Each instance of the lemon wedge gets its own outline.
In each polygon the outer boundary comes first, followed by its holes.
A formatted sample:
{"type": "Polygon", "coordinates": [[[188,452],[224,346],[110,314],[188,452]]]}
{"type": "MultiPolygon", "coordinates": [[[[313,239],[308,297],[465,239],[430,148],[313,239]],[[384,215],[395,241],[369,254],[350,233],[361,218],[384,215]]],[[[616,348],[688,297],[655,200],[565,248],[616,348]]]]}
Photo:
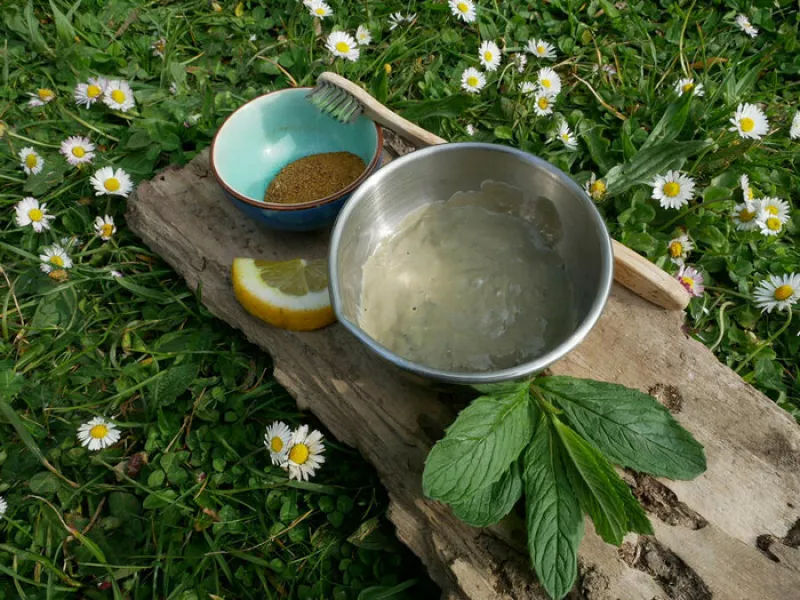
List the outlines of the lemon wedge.
{"type": "Polygon", "coordinates": [[[328,292],[327,263],[325,259],[306,260],[300,259],[278,262],[245,258],[235,258],[232,267],[232,282],[235,295],[240,304],[251,314],[272,325],[285,329],[301,331],[315,330],[333,323],[335,319],[328,292]]]}

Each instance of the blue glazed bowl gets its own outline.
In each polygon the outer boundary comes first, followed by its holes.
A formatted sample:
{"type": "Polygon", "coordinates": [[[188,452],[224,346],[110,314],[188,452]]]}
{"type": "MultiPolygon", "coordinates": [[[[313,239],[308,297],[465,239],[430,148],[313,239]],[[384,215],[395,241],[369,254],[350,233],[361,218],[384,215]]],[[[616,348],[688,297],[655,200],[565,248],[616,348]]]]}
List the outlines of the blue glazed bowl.
{"type": "Polygon", "coordinates": [[[362,116],[352,125],[343,124],[320,112],[305,97],[311,88],[292,88],[269,93],[246,103],[230,115],[217,132],[212,143],[210,164],[215,177],[230,200],[248,216],[272,228],[297,231],[310,231],[331,225],[348,197],[380,164],[383,140],[380,127],[362,116]],[[264,203],[263,198],[268,185],[281,169],[293,161],[313,154],[338,151],[348,151],[360,157],[367,166],[359,178],[346,188],[330,196],[300,204],[264,203]]]}

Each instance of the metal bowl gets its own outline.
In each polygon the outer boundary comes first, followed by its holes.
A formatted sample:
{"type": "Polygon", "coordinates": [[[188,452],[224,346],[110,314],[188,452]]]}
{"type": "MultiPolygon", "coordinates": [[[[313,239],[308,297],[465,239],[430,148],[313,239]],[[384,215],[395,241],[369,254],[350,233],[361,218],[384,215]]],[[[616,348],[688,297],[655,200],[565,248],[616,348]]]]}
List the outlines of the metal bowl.
{"type": "MultiPolygon", "coordinates": [[[[420,150],[394,161],[372,175],[356,190],[339,215],[334,227],[329,255],[329,282],[333,308],[339,321],[371,350],[397,367],[426,379],[439,382],[470,385],[515,380],[529,377],[541,371],[576,347],[586,336],[599,318],[611,288],[613,273],[613,259],[611,242],[601,216],[585,192],[567,175],[545,161],[523,151],[499,145],[475,143],[453,143],[420,150]],[[368,335],[358,324],[363,265],[382,241],[395,233],[406,216],[426,203],[446,201],[458,192],[478,190],[485,181],[499,182],[528,192],[518,208],[521,215],[531,215],[543,207],[548,209],[553,245],[563,259],[573,288],[573,301],[576,316],[574,329],[531,360],[508,368],[493,371],[465,372],[448,371],[416,363],[399,356],[368,335]]],[[[453,235],[471,235],[467,232],[454,232],[453,235]]]]}

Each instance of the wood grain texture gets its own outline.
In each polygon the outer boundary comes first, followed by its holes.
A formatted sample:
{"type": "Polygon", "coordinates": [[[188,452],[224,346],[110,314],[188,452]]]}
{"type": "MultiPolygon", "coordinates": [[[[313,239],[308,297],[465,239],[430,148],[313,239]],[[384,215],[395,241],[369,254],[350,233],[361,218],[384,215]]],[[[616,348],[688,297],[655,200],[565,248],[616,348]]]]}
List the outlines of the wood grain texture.
{"type": "Polygon", "coordinates": [[[616,281],[640,296],[659,306],[668,310],[684,310],[691,299],[690,295],[678,281],[656,265],[636,252],[617,241],[612,239],[614,258],[614,277],[616,281]]]}
{"type": "MultiPolygon", "coordinates": [[[[800,552],[796,532],[800,516],[800,429],[788,415],[722,364],[704,346],[683,334],[683,314],[661,310],[616,284],[601,320],[582,345],[552,368],[553,372],[616,382],[653,393],[706,447],[709,471],[692,482],[676,482],[625,473],[627,480],[648,511],[656,529],[655,537],[629,535],[621,549],[602,543],[589,523],[580,551],[580,578],[570,598],[587,600],[642,599],[795,599],[800,588],[800,552]]],[[[193,290],[202,285],[202,300],[209,310],[273,356],[276,376],[303,408],[314,412],[336,437],[359,450],[375,467],[390,496],[390,515],[399,536],[422,560],[447,599],[545,599],[527,561],[523,523],[515,513],[493,528],[473,529],[454,518],[448,508],[421,496],[421,474],[427,453],[457,412],[452,398],[414,385],[371,355],[338,324],[318,332],[296,333],[271,328],[247,314],[235,301],[229,281],[230,264],[237,255],[275,260],[326,256],[327,234],[283,234],[259,228],[227,201],[211,175],[206,151],[184,169],[170,169],[141,184],[128,203],[128,226],[179,273],[193,290]]],[[[402,152],[409,148],[390,134],[386,145],[402,152]]]]}

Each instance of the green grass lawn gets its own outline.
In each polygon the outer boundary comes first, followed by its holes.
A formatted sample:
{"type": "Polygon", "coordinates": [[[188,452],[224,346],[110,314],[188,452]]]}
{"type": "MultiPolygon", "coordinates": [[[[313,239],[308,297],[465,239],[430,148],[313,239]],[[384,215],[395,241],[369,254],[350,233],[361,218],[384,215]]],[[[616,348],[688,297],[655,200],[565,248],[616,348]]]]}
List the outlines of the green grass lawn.
{"type": "MultiPolygon", "coordinates": [[[[326,463],[311,482],[289,481],[284,471],[272,465],[261,439],[271,421],[316,425],[272,379],[269,358],[211,316],[178,277],[125,228],[125,197],[96,194],[90,179],[101,166],[123,169],[135,185],[169,164],[183,165],[206,147],[223,119],[243,103],[271,89],[312,85],[318,73],[331,69],[362,83],[381,101],[447,139],[506,143],[542,156],[592,188],[612,235],[674,274],[682,260],[705,280],[688,311],[687,330],[748,381],[800,418],[798,310],[800,253],[797,248],[800,141],[789,136],[800,102],[800,62],[797,6],[789,0],[745,2],[478,1],[476,20],[468,23],[452,14],[447,2],[330,1],[331,15],[316,20],[299,1],[113,0],[38,0],[6,3],[0,8],[0,228],[0,433],[0,495],[8,505],[0,524],[0,598],[378,598],[378,588],[395,590],[380,597],[437,597],[418,563],[397,543],[385,518],[386,498],[374,473],[358,454],[327,437],[326,463]],[[73,90],[92,76],[129,82],[136,100],[131,109],[118,97],[88,107],[76,104],[73,90]],[[76,440],[77,428],[97,415],[115,420],[123,439],[107,450],[91,453],[76,440]],[[325,43],[333,30],[355,33],[361,24],[372,36],[355,61],[332,55],[325,43]],[[674,169],[693,179],[694,192],[683,202],[687,179],[670,203],[653,198],[652,180],[674,169]],[[95,147],[92,164],[70,165],[58,150],[68,136],[86,136],[95,147]],[[45,204],[49,227],[38,234],[30,223],[17,221],[15,206],[28,195],[45,204]],[[556,69],[562,89],[556,98],[529,95],[541,67],[556,69]],[[751,103],[768,118],[766,135],[758,135],[760,112],[735,120],[743,135],[730,122],[742,103],[751,103]],[[533,38],[553,44],[554,58],[540,58],[525,49],[533,38]],[[111,216],[117,229],[106,242],[95,232],[95,218],[111,216]],[[488,68],[478,58],[482,40],[498,44],[488,68]],[[64,262],[43,273],[40,258],[48,247],[64,262]],[[743,12],[758,31],[751,38],[734,20],[743,12]],[[38,153],[26,165],[39,173],[26,174],[19,154],[27,147],[38,153]],[[752,203],[740,181],[748,176],[752,203]]],[[[658,181],[658,191],[676,193],[670,178],[658,181]]]]}

